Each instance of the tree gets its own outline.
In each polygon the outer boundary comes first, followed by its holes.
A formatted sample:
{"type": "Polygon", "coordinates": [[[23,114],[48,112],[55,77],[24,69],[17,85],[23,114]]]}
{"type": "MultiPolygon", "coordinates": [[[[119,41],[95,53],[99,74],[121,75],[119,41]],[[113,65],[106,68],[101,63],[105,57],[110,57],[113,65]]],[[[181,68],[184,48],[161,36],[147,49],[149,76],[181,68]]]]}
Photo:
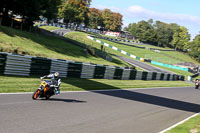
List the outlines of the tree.
{"type": "Polygon", "coordinates": [[[112,15],[112,23],[110,27],[110,30],[113,31],[121,31],[121,28],[123,24],[122,21],[123,16],[119,13],[117,13],[113,12],[112,15]]]}
{"type": "Polygon", "coordinates": [[[196,59],[198,61],[200,61],[200,35],[197,35],[191,43],[189,51],[189,55],[196,59]]]}
{"type": "Polygon", "coordinates": [[[171,36],[173,32],[170,28],[169,24],[158,21],[157,20],[154,26],[156,31],[156,44],[157,42],[158,46],[162,46],[166,47],[168,46],[169,48],[171,40],[171,36]]]}
{"type": "Polygon", "coordinates": [[[89,17],[89,26],[90,28],[97,29],[99,25],[100,26],[103,27],[103,21],[101,15],[102,17],[102,12],[98,9],[94,8],[90,8],[89,11],[88,15],[89,17]]]}
{"type": "Polygon", "coordinates": [[[181,26],[175,30],[173,35],[173,39],[171,43],[173,47],[177,50],[186,50],[189,48],[190,42],[189,44],[190,38],[190,34],[189,34],[187,29],[185,27],[181,26]]]}
{"type": "Polygon", "coordinates": [[[110,9],[105,9],[102,13],[102,17],[105,31],[106,30],[110,30],[110,26],[112,25],[112,13],[110,9]]]}
{"type": "Polygon", "coordinates": [[[23,19],[27,26],[28,25],[32,25],[34,20],[39,20],[39,16],[42,15],[47,18],[50,19],[56,18],[57,16],[57,7],[60,3],[61,5],[61,0],[2,0],[0,4],[0,12],[4,13],[3,14],[3,21],[5,25],[10,23],[10,22],[13,17],[13,15],[20,15],[23,19]]]}
{"type": "Polygon", "coordinates": [[[124,31],[128,31],[130,33],[134,36],[138,35],[137,34],[137,23],[132,23],[127,26],[129,27],[125,27],[124,30],[124,31]]]}
{"type": "Polygon", "coordinates": [[[65,4],[62,8],[63,9],[59,9],[60,13],[59,13],[61,18],[62,17],[63,17],[65,22],[68,23],[77,23],[78,25],[82,23],[85,23],[83,24],[88,25],[89,21],[88,15],[89,9],[90,4],[91,0],[67,0],[65,4]]]}
{"type": "Polygon", "coordinates": [[[64,1],[60,0],[43,0],[43,3],[39,6],[41,6],[41,15],[47,18],[49,20],[47,21],[52,20],[58,19],[57,18],[58,14],[58,10],[61,5],[64,1]]]}
{"type": "Polygon", "coordinates": [[[143,21],[138,22],[136,29],[136,36],[140,41],[153,44],[155,41],[155,32],[154,27],[150,24],[152,23],[147,22],[143,20],[143,21]]]}
{"type": "Polygon", "coordinates": [[[122,21],[123,16],[119,13],[113,12],[109,9],[105,9],[102,13],[102,17],[103,21],[104,29],[114,31],[121,31],[121,28],[123,24],[122,21]]]}

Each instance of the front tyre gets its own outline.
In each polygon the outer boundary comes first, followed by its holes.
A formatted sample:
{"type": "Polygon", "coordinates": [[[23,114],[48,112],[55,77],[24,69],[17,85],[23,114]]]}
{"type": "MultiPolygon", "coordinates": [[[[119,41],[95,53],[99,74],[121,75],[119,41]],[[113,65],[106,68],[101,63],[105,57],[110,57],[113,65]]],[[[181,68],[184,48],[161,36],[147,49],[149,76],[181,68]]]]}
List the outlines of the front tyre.
{"type": "Polygon", "coordinates": [[[33,93],[32,98],[34,100],[36,100],[40,94],[41,90],[39,89],[38,89],[33,93]]]}

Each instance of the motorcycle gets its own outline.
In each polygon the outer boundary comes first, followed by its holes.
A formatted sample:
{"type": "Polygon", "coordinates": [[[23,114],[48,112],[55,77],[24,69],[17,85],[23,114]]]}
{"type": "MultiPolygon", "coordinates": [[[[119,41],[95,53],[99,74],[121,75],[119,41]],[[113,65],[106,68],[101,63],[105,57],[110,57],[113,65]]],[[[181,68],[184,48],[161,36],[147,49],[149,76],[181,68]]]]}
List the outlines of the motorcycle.
{"type": "Polygon", "coordinates": [[[36,90],[33,94],[32,97],[33,100],[35,100],[39,97],[40,98],[44,98],[48,99],[55,94],[55,90],[54,86],[51,85],[51,81],[43,80],[41,80],[41,83],[39,88],[37,89],[36,90]]]}
{"type": "Polygon", "coordinates": [[[200,85],[199,84],[197,81],[195,84],[195,89],[198,89],[200,85]]]}

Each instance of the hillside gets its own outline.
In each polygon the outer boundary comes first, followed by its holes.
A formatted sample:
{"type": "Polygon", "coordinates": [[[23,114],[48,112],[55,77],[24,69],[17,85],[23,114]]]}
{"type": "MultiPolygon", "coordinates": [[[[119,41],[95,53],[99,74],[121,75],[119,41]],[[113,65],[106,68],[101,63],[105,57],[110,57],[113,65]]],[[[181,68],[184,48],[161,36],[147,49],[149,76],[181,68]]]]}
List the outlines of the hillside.
{"type": "MultiPolygon", "coordinates": [[[[191,62],[199,65],[199,63],[188,56],[188,55],[181,52],[175,51],[164,51],[156,52],[148,49],[144,49],[128,46],[127,46],[109,41],[107,40],[97,38],[97,40],[100,40],[109,44],[116,47],[120,48],[120,49],[137,56],[139,57],[151,59],[155,61],[156,61],[168,64],[174,64],[182,62],[191,62]]],[[[67,34],[66,33],[65,37],[82,42],[87,42],[87,44],[97,48],[100,49],[100,44],[94,41],[90,40],[89,40],[85,37],[86,33],[80,32],[71,32],[67,34]]],[[[179,70],[169,68],[158,66],[157,67],[171,71],[176,73],[179,74],[187,76],[190,75],[194,75],[191,73],[179,70]]],[[[117,55],[121,56],[124,56],[130,58],[129,56],[122,54],[119,52],[107,47],[103,47],[105,48],[105,51],[110,52],[108,53],[117,55]]],[[[152,46],[155,48],[160,48],[158,47],[152,46]]],[[[168,49],[167,47],[166,49],[168,49]]],[[[131,59],[133,59],[132,57],[131,59]]]]}
{"type": "Polygon", "coordinates": [[[114,57],[113,62],[110,62],[98,57],[92,56],[83,52],[83,49],[77,46],[67,42],[59,39],[55,37],[51,37],[47,36],[37,33],[33,33],[17,30],[10,28],[2,26],[0,26],[0,51],[13,53],[24,54],[35,56],[39,56],[43,57],[54,58],[84,62],[92,63],[97,64],[101,64],[117,66],[129,66],[126,63],[114,57]]]}

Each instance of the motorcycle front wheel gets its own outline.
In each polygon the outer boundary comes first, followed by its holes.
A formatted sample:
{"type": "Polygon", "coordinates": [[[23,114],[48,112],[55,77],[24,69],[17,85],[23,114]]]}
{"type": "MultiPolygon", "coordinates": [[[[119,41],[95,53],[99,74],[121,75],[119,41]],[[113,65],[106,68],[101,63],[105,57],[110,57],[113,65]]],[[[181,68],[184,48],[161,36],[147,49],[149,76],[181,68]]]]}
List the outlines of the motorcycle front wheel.
{"type": "Polygon", "coordinates": [[[36,100],[40,94],[41,90],[39,89],[38,89],[33,93],[32,98],[34,100],[36,100]]]}

